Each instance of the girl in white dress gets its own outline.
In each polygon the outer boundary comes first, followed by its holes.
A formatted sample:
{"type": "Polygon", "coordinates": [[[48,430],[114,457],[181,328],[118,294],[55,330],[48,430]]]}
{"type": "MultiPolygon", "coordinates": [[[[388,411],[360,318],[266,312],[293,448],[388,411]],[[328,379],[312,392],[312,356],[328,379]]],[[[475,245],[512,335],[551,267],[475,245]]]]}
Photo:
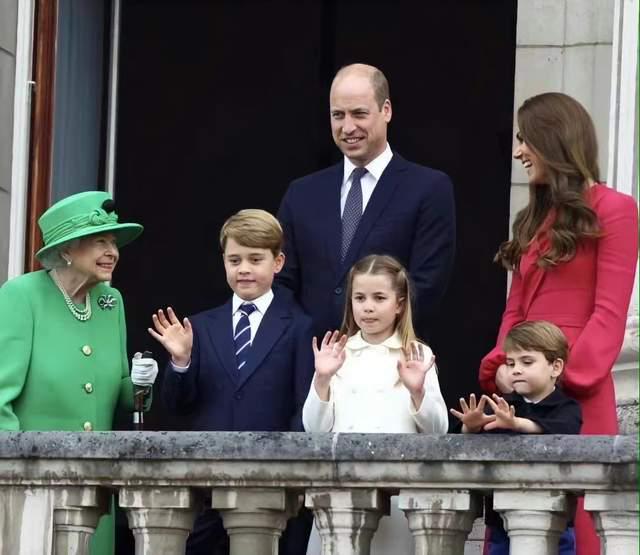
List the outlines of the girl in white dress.
{"type": "MultiPolygon", "coordinates": [[[[448,426],[448,412],[441,394],[433,355],[430,348],[416,338],[412,321],[408,274],[399,262],[390,256],[370,255],[353,265],[348,277],[344,320],[341,331],[327,332],[319,347],[314,337],[315,375],[303,409],[303,423],[306,431],[314,432],[396,433],[446,433],[448,426]]],[[[413,540],[403,513],[398,509],[396,500],[392,498],[390,518],[382,517],[372,543],[371,554],[414,554],[413,540]]],[[[318,555],[320,551],[320,537],[314,528],[309,544],[308,555],[318,555]]]]}

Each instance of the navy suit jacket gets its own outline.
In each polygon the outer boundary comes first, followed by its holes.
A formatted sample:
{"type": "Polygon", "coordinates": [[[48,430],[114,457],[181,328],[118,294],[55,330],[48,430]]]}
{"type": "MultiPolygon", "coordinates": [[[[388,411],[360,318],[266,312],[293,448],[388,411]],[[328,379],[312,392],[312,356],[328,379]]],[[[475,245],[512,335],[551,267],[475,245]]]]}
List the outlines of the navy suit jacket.
{"type": "Polygon", "coordinates": [[[164,401],[169,409],[189,414],[192,430],[213,431],[303,431],[301,414],[314,371],[314,359],[311,343],[311,319],[286,295],[276,293],[264,315],[251,346],[248,361],[240,372],[237,367],[233,337],[231,300],[219,307],[200,313],[190,319],[195,334],[189,370],[184,373],[175,372],[169,363],[164,376],[162,391],[164,401]]]}
{"type": "Polygon", "coordinates": [[[446,174],[408,161],[395,153],[379,180],[361,218],[344,263],[340,261],[341,236],[340,191],[344,175],[343,162],[292,182],[282,201],[278,215],[284,230],[286,262],[283,270],[276,278],[276,283],[290,289],[307,313],[313,318],[315,334],[321,336],[327,330],[339,328],[343,317],[345,278],[351,266],[359,259],[370,254],[387,254],[395,257],[408,269],[414,286],[414,304],[418,331],[424,336],[428,330],[429,320],[445,291],[453,265],[455,250],[455,210],[452,183],[446,174]]]}

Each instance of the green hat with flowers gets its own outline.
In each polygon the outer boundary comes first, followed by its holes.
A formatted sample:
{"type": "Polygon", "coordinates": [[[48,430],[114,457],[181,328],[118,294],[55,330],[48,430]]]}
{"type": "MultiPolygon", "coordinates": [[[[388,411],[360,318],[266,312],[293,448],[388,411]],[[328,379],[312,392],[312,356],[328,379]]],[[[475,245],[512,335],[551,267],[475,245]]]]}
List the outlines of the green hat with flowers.
{"type": "Polygon", "coordinates": [[[61,200],[53,205],[39,217],[38,224],[42,233],[44,246],[35,254],[39,260],[54,248],[69,241],[91,235],[109,232],[115,235],[118,247],[122,247],[140,235],[144,227],[135,223],[118,223],[118,217],[115,211],[115,203],[108,193],[100,191],[90,191],[72,195],[61,200]]]}

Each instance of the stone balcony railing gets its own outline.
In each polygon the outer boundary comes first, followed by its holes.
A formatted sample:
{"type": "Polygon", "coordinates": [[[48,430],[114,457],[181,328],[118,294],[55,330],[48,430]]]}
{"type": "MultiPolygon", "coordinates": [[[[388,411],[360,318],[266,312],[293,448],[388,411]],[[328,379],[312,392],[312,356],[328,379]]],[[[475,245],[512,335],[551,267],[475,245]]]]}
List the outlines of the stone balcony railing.
{"type": "Polygon", "coordinates": [[[592,511],[605,555],[635,554],[638,550],[638,439],[631,436],[500,436],[349,434],[160,432],[52,433],[0,433],[0,551],[3,555],[48,554],[80,555],[88,552],[88,542],[99,517],[108,507],[111,492],[117,494],[120,506],[125,509],[136,541],[135,554],[170,555],[182,553],[195,516],[205,499],[222,514],[233,555],[268,555],[277,553],[278,540],[288,518],[304,503],[314,511],[323,543],[323,554],[366,554],[379,520],[388,508],[389,495],[399,495],[399,507],[407,514],[408,532],[414,535],[417,555],[461,555],[465,539],[481,509],[481,495],[494,492],[494,508],[502,514],[511,540],[512,555],[555,555],[559,534],[564,530],[576,496],[584,495],[586,509],[592,511]]]}

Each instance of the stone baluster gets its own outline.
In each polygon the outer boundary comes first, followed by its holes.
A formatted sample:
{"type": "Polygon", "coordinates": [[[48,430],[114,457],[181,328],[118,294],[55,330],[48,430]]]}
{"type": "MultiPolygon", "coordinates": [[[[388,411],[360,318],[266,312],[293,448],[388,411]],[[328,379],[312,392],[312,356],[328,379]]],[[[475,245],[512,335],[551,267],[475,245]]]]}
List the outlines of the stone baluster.
{"type": "Polygon", "coordinates": [[[481,507],[478,497],[465,490],[438,490],[416,489],[401,489],[398,505],[405,513],[408,520],[409,528],[415,539],[415,555],[457,555],[463,553],[465,541],[473,525],[475,518],[481,514],[481,507]]]}
{"type": "Polygon", "coordinates": [[[288,519],[296,514],[301,505],[301,497],[295,492],[281,488],[213,488],[211,506],[221,514],[224,526],[229,536],[231,555],[277,555],[279,538],[286,526],[288,519]]]}
{"type": "Polygon", "coordinates": [[[193,527],[196,511],[195,495],[189,488],[181,487],[124,487],[119,492],[119,505],[127,510],[129,526],[133,533],[135,540],[135,555],[172,555],[184,553],[187,537],[193,527]]]}
{"type": "Polygon", "coordinates": [[[355,489],[308,489],[306,493],[306,506],[314,511],[315,519],[322,542],[322,555],[328,555],[338,553],[342,555],[369,555],[371,541],[376,530],[381,516],[389,514],[389,496],[378,489],[357,488],[355,489]]]}
{"type": "Polygon", "coordinates": [[[568,518],[575,510],[575,504],[574,500],[561,491],[551,490],[498,490],[494,492],[493,508],[501,514],[510,539],[510,554],[515,555],[557,555],[560,536],[566,529],[568,518]]]}
{"type": "Polygon", "coordinates": [[[603,555],[613,555],[631,553],[637,553],[639,544],[639,501],[638,492],[622,492],[604,491],[602,492],[587,492],[584,501],[585,510],[590,511],[593,515],[596,529],[601,539],[601,549],[603,555]]]}
{"type": "Polygon", "coordinates": [[[108,511],[108,507],[110,496],[106,491],[96,487],[63,487],[55,490],[53,503],[54,511],[53,519],[54,525],[54,554],[59,555],[89,555],[89,546],[91,538],[98,524],[100,516],[108,511]]]}

